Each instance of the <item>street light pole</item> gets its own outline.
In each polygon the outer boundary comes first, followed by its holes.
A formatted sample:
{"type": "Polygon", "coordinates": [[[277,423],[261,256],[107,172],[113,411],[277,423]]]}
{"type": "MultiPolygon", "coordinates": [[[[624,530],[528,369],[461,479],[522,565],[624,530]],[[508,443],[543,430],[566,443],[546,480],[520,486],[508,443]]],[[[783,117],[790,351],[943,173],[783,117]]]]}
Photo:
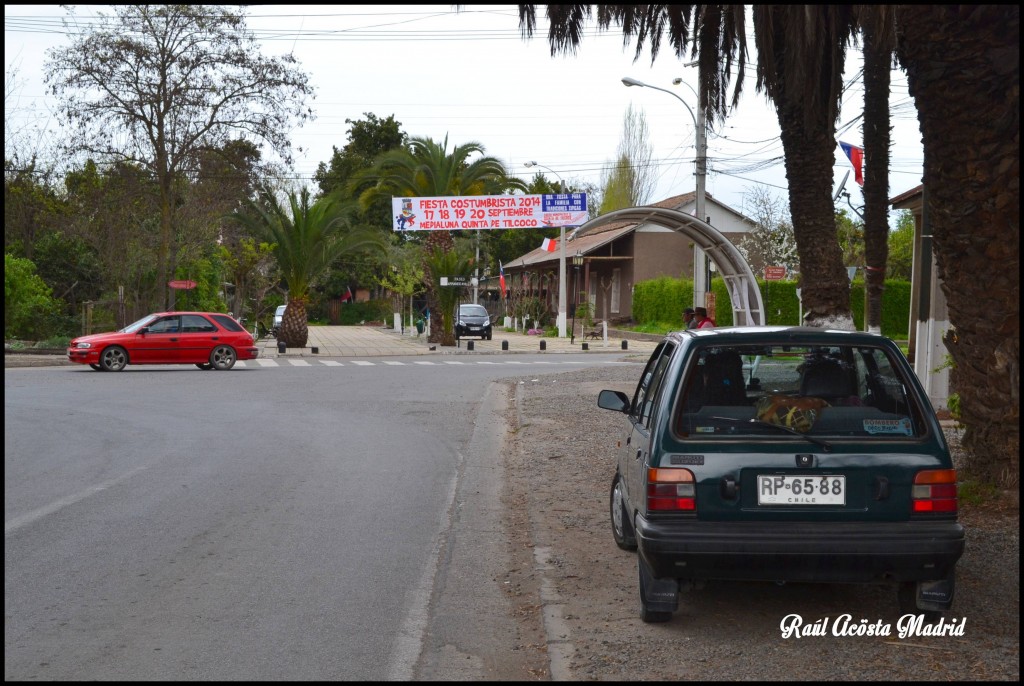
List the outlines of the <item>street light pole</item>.
{"type": "MultiPolygon", "coordinates": [[[[566,266],[565,229],[564,225],[560,227],[559,254],[559,296],[557,325],[559,338],[566,338],[566,325],[567,321],[566,312],[566,266]]],[[[535,166],[546,169],[555,175],[559,180],[560,193],[565,193],[566,189],[564,181],[558,173],[546,166],[539,164],[535,161],[531,161],[524,164],[528,169],[535,166]]]]}
{"type": "MultiPolygon", "coordinates": [[[[628,87],[637,86],[650,88],[668,93],[680,101],[691,115],[695,128],[696,168],[696,184],[695,215],[702,221],[707,221],[705,202],[706,190],[707,154],[706,126],[703,108],[700,105],[700,94],[687,83],[678,78],[673,81],[675,85],[683,84],[690,88],[697,98],[697,113],[675,92],[639,81],[630,77],[624,77],[621,82],[628,87]]],[[[707,256],[699,246],[694,247],[694,306],[705,306],[705,294],[709,288],[707,256]]]]}

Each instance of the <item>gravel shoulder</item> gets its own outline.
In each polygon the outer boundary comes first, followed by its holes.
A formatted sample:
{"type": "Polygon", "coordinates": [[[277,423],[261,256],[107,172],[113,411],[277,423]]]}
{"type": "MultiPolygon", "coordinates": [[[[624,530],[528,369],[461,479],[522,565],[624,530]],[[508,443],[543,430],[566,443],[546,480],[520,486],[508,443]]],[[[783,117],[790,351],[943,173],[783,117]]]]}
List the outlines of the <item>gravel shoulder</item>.
{"type": "MultiPolygon", "coordinates": [[[[508,385],[510,439],[505,444],[505,523],[512,563],[503,583],[509,596],[514,594],[521,622],[543,625],[547,636],[548,679],[559,680],[1019,680],[1019,512],[1016,500],[1001,507],[963,508],[960,515],[967,532],[966,552],[958,565],[958,588],[950,618],[964,619],[964,636],[898,636],[895,588],[884,586],[717,582],[681,595],[680,610],[667,625],[646,625],[638,617],[636,554],[619,550],[612,540],[608,518],[608,494],[614,470],[614,445],[624,437],[615,416],[596,407],[597,392],[607,387],[631,394],[644,362],[638,358],[635,363],[512,380],[508,385]],[[790,613],[800,614],[806,623],[823,620],[831,627],[836,618],[848,613],[853,623],[890,624],[891,636],[781,638],[780,621],[790,613]]],[[[958,436],[953,429],[948,434],[958,460],[958,436]]]]}

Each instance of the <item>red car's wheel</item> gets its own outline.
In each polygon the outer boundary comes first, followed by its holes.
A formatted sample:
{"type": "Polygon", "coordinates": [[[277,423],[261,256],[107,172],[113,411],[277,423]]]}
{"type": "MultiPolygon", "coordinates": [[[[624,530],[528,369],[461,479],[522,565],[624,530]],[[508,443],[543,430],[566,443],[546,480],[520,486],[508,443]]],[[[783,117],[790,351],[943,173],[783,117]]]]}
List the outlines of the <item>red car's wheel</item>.
{"type": "Polygon", "coordinates": [[[122,371],[127,365],[129,360],[128,355],[125,349],[119,346],[110,346],[101,352],[99,365],[103,371],[122,371]]]}
{"type": "Polygon", "coordinates": [[[238,355],[232,347],[225,345],[219,345],[211,352],[210,359],[210,364],[217,370],[230,370],[234,365],[238,355]]]}

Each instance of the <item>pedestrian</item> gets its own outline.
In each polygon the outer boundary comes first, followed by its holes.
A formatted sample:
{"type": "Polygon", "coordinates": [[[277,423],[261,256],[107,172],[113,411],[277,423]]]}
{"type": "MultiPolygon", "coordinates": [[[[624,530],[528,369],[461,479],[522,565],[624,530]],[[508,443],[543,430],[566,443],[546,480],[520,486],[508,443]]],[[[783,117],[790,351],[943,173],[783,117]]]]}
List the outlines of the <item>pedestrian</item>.
{"type": "Polygon", "coordinates": [[[683,321],[686,329],[688,330],[697,328],[697,322],[695,318],[695,312],[693,308],[688,307],[684,310],[683,315],[683,321]]]}
{"type": "Polygon", "coordinates": [[[695,310],[696,317],[695,318],[697,323],[696,326],[697,329],[714,328],[715,324],[714,320],[708,317],[706,308],[698,307],[695,310]]]}

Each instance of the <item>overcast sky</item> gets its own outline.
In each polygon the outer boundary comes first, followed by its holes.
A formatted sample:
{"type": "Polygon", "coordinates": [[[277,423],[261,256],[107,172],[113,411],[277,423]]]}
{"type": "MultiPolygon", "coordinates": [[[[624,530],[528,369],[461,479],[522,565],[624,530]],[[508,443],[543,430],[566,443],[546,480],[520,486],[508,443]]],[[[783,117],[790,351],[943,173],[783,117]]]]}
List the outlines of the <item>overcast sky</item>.
{"type": "MultiPolygon", "coordinates": [[[[316,88],[315,120],[293,131],[293,144],[307,150],[296,156],[296,177],[308,181],[319,163],[329,160],[333,146],[342,147],[347,143],[347,119],[363,119],[368,111],[383,119],[393,114],[407,134],[457,144],[476,141],[525,181],[537,170],[524,167],[530,160],[549,168],[567,182],[600,182],[602,168],[615,157],[628,106],[644,113],[648,126],[657,183],[651,202],[694,190],[694,122],[685,105],[674,96],[654,89],[622,86],[621,79],[627,76],[673,92],[695,111],[696,68],[688,67],[666,47],[653,65],[647,50],[634,62],[634,46],[624,47],[620,28],[604,32],[588,31],[575,55],[551,57],[546,37],[547,25],[540,5],[539,29],[532,40],[521,39],[516,6],[474,5],[456,13],[451,6],[259,5],[248,8],[248,25],[263,41],[266,55],[293,52],[316,88]]],[[[752,67],[740,106],[708,135],[709,172],[706,191],[736,210],[746,209],[750,190],[759,186],[784,199],[787,186],[776,114],[763,96],[755,93],[752,67]]],[[[19,71],[16,84],[5,82],[5,126],[32,117],[35,121],[55,123],[48,113],[55,103],[45,95],[42,77],[46,49],[69,41],[59,21],[66,14],[57,6],[5,6],[5,72],[19,71]]],[[[890,102],[894,126],[889,197],[921,184],[923,153],[915,110],[906,90],[906,76],[894,69],[890,102]]],[[[858,48],[850,48],[838,139],[861,146],[862,83],[858,48]]],[[[852,166],[837,144],[835,154],[834,189],[852,166]]],[[[75,13],[83,25],[103,7],[80,5],[75,13]]],[[[851,174],[846,186],[856,207],[864,202],[851,174]]]]}

